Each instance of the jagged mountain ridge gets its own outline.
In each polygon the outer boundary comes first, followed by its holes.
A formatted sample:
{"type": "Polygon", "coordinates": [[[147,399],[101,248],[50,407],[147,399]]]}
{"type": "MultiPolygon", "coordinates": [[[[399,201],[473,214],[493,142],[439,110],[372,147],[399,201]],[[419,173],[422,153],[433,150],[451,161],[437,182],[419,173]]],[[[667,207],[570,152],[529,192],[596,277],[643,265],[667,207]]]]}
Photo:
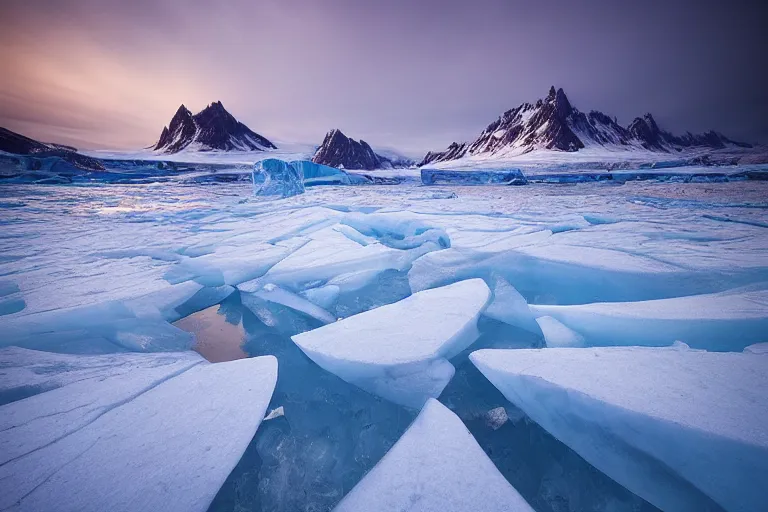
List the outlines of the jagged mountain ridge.
{"type": "Polygon", "coordinates": [[[357,141],[346,136],[339,129],[334,129],[327,133],[322,143],[313,156],[312,161],[316,163],[333,167],[348,169],[360,169],[368,170],[390,168],[395,165],[390,159],[375,152],[368,143],[363,140],[357,141]]]}
{"type": "Polygon", "coordinates": [[[445,151],[428,153],[418,165],[454,160],[471,155],[494,155],[502,153],[509,156],[520,155],[539,149],[572,152],[588,147],[598,146],[664,152],[679,152],[686,148],[698,147],[720,149],[730,145],[744,148],[752,147],[748,144],[736,142],[719,133],[711,131],[698,135],[688,133],[682,136],[676,136],[659,128],[651,114],[636,118],[626,128],[619,125],[616,119],[598,111],[592,111],[586,114],[573,107],[562,89],[552,87],[546,98],[538,100],[535,104],[525,103],[506,112],[486,128],[477,139],[469,143],[452,143],[445,151]]]}
{"type": "Polygon", "coordinates": [[[169,153],[176,153],[194,144],[201,151],[215,150],[228,151],[234,150],[247,151],[262,151],[266,149],[276,149],[275,145],[264,137],[254,132],[244,124],[240,122],[225,109],[220,101],[211,104],[200,112],[194,115],[182,104],[176,112],[168,126],[164,127],[160,137],[153,149],[169,153]]]}

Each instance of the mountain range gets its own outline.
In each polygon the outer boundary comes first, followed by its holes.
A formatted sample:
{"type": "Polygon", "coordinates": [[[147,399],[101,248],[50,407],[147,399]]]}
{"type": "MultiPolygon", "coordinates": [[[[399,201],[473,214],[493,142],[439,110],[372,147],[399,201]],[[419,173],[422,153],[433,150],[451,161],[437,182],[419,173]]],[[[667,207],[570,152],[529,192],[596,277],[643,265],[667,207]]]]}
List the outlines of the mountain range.
{"type": "MultiPolygon", "coordinates": [[[[583,150],[586,158],[625,165],[625,159],[667,160],[697,164],[761,163],[766,160],[765,148],[750,150],[751,145],[733,140],[718,132],[711,131],[696,135],[689,133],[679,136],[661,129],[651,114],[636,118],[626,127],[618,124],[617,119],[595,110],[585,113],[574,107],[563,90],[552,87],[546,97],[533,103],[525,103],[504,113],[485,128],[474,141],[460,143],[454,142],[444,151],[427,153],[418,166],[440,164],[447,167],[487,164],[494,162],[505,164],[509,160],[538,158],[543,163],[576,159],[566,156],[583,150]]],[[[223,151],[263,151],[278,150],[276,145],[238,120],[217,101],[193,115],[182,103],[152,149],[160,153],[223,151]]],[[[391,152],[385,153],[374,151],[366,141],[349,138],[337,128],[327,133],[321,144],[313,150],[312,162],[339,168],[369,170],[412,166],[415,162],[391,152]]],[[[103,169],[100,160],[79,153],[72,147],[40,142],[0,127],[0,151],[23,155],[34,155],[35,159],[58,157],[82,169],[103,169]]]]}
{"type": "Polygon", "coordinates": [[[533,104],[526,103],[507,111],[486,127],[474,141],[462,143],[453,142],[445,151],[428,153],[419,164],[421,166],[438,162],[446,162],[470,156],[482,156],[508,158],[523,155],[536,150],[548,150],[564,152],[575,152],[587,148],[602,148],[631,151],[635,150],[665,153],[678,153],[690,148],[702,148],[716,150],[728,147],[751,148],[749,144],[734,141],[717,132],[711,131],[697,135],[688,133],[679,137],[659,128],[651,114],[636,118],[626,127],[619,125],[616,119],[598,111],[582,112],[572,106],[563,90],[552,87],[547,96],[533,104]]]}

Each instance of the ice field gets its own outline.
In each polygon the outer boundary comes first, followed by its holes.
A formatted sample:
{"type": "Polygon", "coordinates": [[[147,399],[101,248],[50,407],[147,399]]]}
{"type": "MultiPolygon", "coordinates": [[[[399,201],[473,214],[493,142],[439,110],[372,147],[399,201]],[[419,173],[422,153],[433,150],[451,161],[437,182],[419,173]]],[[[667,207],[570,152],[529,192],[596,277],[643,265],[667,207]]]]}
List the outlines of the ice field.
{"type": "Polygon", "coordinates": [[[6,183],[0,191],[0,510],[423,511],[768,511],[768,323],[768,181],[642,180],[478,186],[451,183],[450,174],[434,175],[434,185],[372,173],[370,178],[283,163],[259,163],[254,184],[246,172],[232,179],[56,185],[6,183]],[[313,183],[296,181],[297,172],[313,183]]]}

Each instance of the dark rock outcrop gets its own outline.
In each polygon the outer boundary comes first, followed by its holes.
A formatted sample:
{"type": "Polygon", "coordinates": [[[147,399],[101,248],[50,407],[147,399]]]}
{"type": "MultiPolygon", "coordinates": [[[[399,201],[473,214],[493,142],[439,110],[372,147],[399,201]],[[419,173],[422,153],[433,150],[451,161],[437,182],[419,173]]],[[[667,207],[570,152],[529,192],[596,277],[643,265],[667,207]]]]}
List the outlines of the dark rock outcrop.
{"type": "Polygon", "coordinates": [[[216,150],[227,151],[233,150],[248,151],[261,151],[267,149],[276,149],[275,145],[264,137],[254,132],[231,115],[223,106],[221,102],[214,102],[200,112],[193,115],[183,104],[179,107],[168,126],[164,127],[160,137],[154,149],[168,153],[175,153],[184,149],[194,143],[197,149],[204,151],[216,150]]]}
{"type": "Polygon", "coordinates": [[[372,148],[363,140],[357,141],[346,136],[339,129],[333,129],[327,135],[311,160],[316,163],[338,168],[371,170],[392,167],[392,161],[374,152],[372,148]]]}
{"type": "Polygon", "coordinates": [[[749,148],[749,144],[735,142],[713,131],[698,135],[687,134],[682,136],[676,136],[660,129],[651,115],[647,114],[642,118],[637,118],[626,128],[619,125],[615,119],[599,111],[592,111],[586,114],[573,107],[563,90],[552,87],[546,97],[538,100],[535,104],[525,103],[514,109],[508,111],[487,127],[473,142],[461,144],[454,142],[443,152],[429,152],[418,165],[423,166],[433,162],[450,161],[470,155],[519,155],[538,149],[574,152],[587,147],[603,146],[630,150],[635,148],[661,152],[677,152],[687,148],[699,147],[713,149],[721,149],[729,145],[749,148]]]}
{"type": "Polygon", "coordinates": [[[53,157],[58,157],[77,168],[87,170],[104,170],[102,163],[98,159],[90,157],[77,153],[76,148],[57,144],[52,144],[40,142],[7,129],[0,127],[0,151],[20,155],[26,155],[33,156],[39,159],[53,157]]]}

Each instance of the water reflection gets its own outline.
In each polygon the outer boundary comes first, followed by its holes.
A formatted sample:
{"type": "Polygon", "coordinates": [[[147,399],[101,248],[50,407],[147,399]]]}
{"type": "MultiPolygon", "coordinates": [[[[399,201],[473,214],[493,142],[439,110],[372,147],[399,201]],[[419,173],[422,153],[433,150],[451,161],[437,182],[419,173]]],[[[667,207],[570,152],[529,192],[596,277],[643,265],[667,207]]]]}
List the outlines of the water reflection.
{"type": "Polygon", "coordinates": [[[199,353],[207,360],[214,363],[246,358],[248,354],[242,349],[247,335],[243,324],[239,294],[235,293],[219,305],[213,306],[190,315],[177,321],[173,324],[182,330],[195,334],[196,342],[193,349],[199,353]]]}

